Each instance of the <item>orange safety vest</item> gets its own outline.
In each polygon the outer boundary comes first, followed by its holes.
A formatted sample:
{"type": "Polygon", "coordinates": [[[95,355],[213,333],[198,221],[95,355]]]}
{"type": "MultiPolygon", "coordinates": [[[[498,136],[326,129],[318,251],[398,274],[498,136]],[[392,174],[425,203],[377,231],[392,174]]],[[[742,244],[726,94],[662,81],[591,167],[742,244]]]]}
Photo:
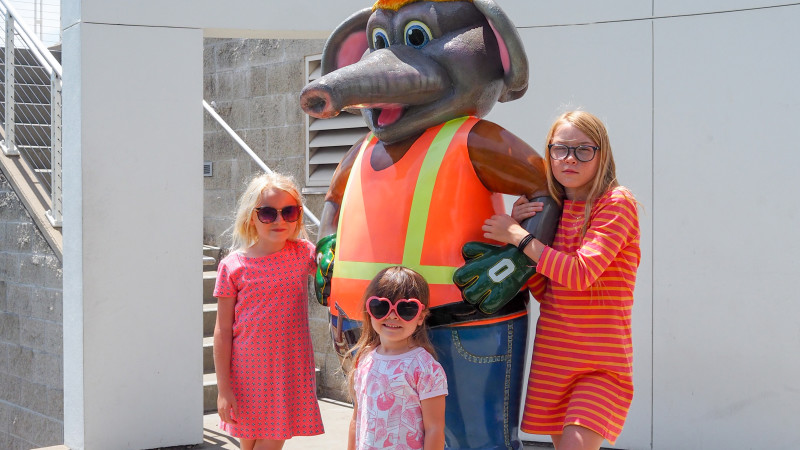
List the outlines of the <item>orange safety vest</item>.
{"type": "Polygon", "coordinates": [[[432,307],[463,301],[460,292],[452,281],[454,271],[465,264],[460,250],[467,241],[485,241],[481,227],[488,217],[505,212],[501,194],[488,191],[477,177],[468,155],[467,140],[470,130],[479,119],[474,117],[462,117],[429,129],[415,142],[401,159],[388,168],[377,171],[372,168],[370,161],[377,139],[371,133],[365,140],[356,158],[347,183],[340,210],[330,299],[331,313],[337,316],[342,312],[350,319],[361,320],[361,305],[366,286],[380,270],[393,265],[403,265],[420,273],[429,282],[432,307]]]}

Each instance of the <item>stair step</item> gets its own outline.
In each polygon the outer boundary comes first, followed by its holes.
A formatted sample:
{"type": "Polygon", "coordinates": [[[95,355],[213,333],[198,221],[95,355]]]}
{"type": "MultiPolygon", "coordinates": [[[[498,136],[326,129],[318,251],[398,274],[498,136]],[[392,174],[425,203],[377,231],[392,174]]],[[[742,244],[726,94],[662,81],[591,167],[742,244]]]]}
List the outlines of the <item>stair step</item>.
{"type": "Polygon", "coordinates": [[[20,123],[18,122],[15,127],[15,144],[20,145],[50,147],[51,138],[50,134],[51,132],[49,124],[40,124],[20,123]]]}
{"type": "Polygon", "coordinates": [[[33,170],[38,171],[50,171],[52,164],[51,159],[52,157],[50,148],[46,147],[26,145],[17,140],[17,148],[21,154],[28,162],[33,170]]]}
{"type": "Polygon", "coordinates": [[[204,266],[204,270],[217,270],[218,263],[220,259],[221,253],[220,248],[214,246],[203,244],[204,266]]]}
{"type": "MultiPolygon", "coordinates": [[[[47,86],[51,85],[50,75],[42,66],[34,65],[27,61],[21,62],[17,59],[14,65],[14,82],[19,83],[47,86]]],[[[3,61],[0,65],[0,82],[5,83],[5,64],[3,61]]]]}
{"type": "Polygon", "coordinates": [[[215,373],[203,374],[203,409],[204,413],[217,412],[217,403],[218,389],[215,373]]]}
{"type": "Polygon", "coordinates": [[[217,273],[215,269],[214,271],[208,270],[203,271],[203,304],[216,303],[217,301],[213,294],[214,286],[216,281],[217,273]]]}
{"type": "MultiPolygon", "coordinates": [[[[33,103],[18,96],[15,97],[14,112],[16,123],[35,124],[42,125],[51,123],[51,105],[48,103],[33,103]]],[[[5,111],[4,109],[0,115],[0,119],[5,122],[5,111]]]]}
{"type": "MultiPolygon", "coordinates": [[[[24,102],[48,104],[50,103],[50,85],[45,86],[38,84],[29,84],[17,82],[14,86],[15,92],[15,98],[17,102],[24,102]]],[[[0,102],[5,102],[5,89],[0,89],[0,102]]]]}
{"type": "Polygon", "coordinates": [[[203,337],[209,337],[213,336],[215,324],[216,324],[217,305],[218,304],[214,303],[203,304],[203,337]]]}
{"type": "Polygon", "coordinates": [[[203,340],[203,373],[206,374],[211,373],[215,373],[215,369],[213,357],[213,337],[204,337],[203,340]]]}

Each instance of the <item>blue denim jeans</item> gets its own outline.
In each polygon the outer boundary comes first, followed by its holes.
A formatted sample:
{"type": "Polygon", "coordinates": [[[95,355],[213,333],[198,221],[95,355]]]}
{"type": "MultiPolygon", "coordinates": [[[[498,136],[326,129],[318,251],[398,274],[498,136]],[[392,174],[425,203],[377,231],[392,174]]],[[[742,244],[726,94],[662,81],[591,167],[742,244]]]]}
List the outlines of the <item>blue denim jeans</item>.
{"type": "Polygon", "coordinates": [[[489,325],[452,327],[442,326],[430,330],[430,336],[436,349],[438,361],[442,364],[447,375],[449,393],[446,399],[446,448],[459,449],[523,449],[518,433],[528,324],[529,317],[525,316],[489,325]]]}

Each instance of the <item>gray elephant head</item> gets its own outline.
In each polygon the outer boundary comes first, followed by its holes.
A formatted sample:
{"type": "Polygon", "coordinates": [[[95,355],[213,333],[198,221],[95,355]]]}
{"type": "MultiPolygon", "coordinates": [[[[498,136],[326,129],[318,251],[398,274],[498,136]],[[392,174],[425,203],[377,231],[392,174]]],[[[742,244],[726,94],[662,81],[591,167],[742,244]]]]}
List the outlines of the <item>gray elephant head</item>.
{"type": "Polygon", "coordinates": [[[499,7],[491,0],[379,0],[374,6],[355,13],[336,28],[325,44],[322,61],[323,76],[306,86],[301,93],[301,106],[306,113],[316,118],[330,118],[345,110],[360,110],[368,126],[381,141],[392,143],[416,136],[431,127],[465,115],[484,117],[497,101],[509,101],[521,97],[528,87],[528,64],[520,38],[513,24],[499,7]]]}

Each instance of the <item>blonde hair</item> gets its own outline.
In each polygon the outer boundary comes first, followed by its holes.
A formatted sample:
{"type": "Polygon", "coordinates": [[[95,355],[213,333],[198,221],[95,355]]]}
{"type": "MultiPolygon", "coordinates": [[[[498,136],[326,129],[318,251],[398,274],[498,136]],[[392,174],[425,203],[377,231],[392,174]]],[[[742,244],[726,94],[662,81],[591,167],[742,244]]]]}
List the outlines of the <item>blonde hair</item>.
{"type": "Polygon", "coordinates": [[[616,176],[615,164],[609,137],[605,126],[600,119],[590,113],[583,111],[571,111],[563,114],[556,119],[547,134],[545,146],[545,166],[549,193],[560,205],[565,197],[565,188],[553,176],[549,146],[557,129],[563,124],[570,124],[585,134],[599,149],[595,157],[599,158],[598,169],[592,181],[588,194],[584,211],[584,220],[580,235],[581,239],[585,236],[590,219],[590,214],[595,201],[609,190],[619,186],[616,176]]]}
{"type": "MultiPolygon", "coordinates": [[[[236,207],[234,223],[232,229],[232,250],[245,250],[257,242],[258,238],[257,231],[253,223],[254,217],[254,209],[258,204],[263,193],[268,190],[273,189],[284,191],[294,198],[298,206],[303,207],[303,199],[292,177],[273,172],[257,175],[252,179],[239,199],[236,207]]],[[[299,238],[308,239],[308,235],[305,225],[302,210],[295,231],[289,239],[294,241],[299,238]]]]}
{"type": "MultiPolygon", "coordinates": [[[[354,400],[354,373],[362,357],[366,352],[375,348],[380,344],[380,335],[372,326],[369,314],[366,309],[366,300],[373,296],[383,297],[392,300],[416,298],[426,307],[421,313],[423,318],[427,318],[430,299],[430,290],[427,282],[422,275],[413,270],[403,266],[390,266],[378,272],[368,285],[361,301],[362,325],[361,334],[357,342],[346,357],[352,360],[347,376],[348,391],[354,400]]],[[[417,347],[421,347],[435,357],[436,353],[428,335],[428,327],[424,320],[409,338],[412,344],[417,347]]]]}

